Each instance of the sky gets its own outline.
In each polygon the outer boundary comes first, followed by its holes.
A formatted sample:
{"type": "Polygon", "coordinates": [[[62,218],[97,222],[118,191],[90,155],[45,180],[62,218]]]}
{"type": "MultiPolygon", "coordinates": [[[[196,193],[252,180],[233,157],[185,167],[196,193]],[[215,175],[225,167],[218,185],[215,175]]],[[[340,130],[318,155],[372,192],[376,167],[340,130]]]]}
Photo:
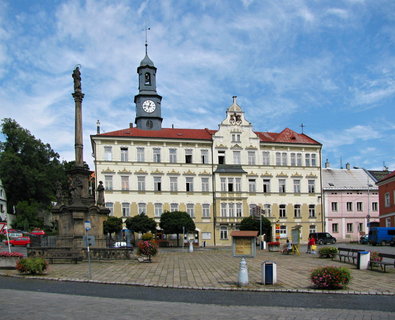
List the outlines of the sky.
{"type": "Polygon", "coordinates": [[[72,70],[81,64],[83,101],[84,159],[93,169],[93,162],[90,135],[96,133],[96,121],[100,120],[102,133],[127,128],[135,116],[134,95],[138,94],[138,76],[136,70],[145,53],[145,30],[148,26],[148,54],[157,68],[157,91],[163,97],[162,106],[163,127],[217,129],[232,101],[232,96],[238,96],[238,102],[256,131],[281,132],[285,127],[301,133],[303,122],[305,134],[322,143],[323,163],[327,158],[334,169],[349,163],[354,167],[382,170],[384,165],[391,170],[395,169],[395,6],[394,0],[258,0],[145,0],[85,0],[2,0],[0,4],[0,119],[11,118],[58,152],[61,160],[74,160],[74,110],[72,70]]]}

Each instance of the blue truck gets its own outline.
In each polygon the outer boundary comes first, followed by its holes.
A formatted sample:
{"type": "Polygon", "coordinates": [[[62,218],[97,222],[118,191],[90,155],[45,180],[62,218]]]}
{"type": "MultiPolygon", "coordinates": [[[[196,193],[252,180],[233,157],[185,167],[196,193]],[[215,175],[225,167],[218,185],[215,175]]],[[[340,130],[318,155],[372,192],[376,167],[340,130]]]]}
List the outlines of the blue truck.
{"type": "Polygon", "coordinates": [[[379,245],[393,244],[395,240],[395,227],[371,227],[369,231],[369,243],[373,245],[373,246],[378,244],[379,245]]]}

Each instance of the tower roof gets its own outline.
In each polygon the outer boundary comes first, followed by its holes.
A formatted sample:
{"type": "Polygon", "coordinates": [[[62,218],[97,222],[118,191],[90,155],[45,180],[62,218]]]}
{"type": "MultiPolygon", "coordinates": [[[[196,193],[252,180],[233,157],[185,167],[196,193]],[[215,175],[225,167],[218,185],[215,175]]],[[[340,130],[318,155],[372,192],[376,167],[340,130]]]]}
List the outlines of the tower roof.
{"type": "Polygon", "coordinates": [[[149,58],[147,52],[143,60],[141,61],[140,66],[141,67],[146,66],[155,67],[153,61],[149,58]]]}
{"type": "Polygon", "coordinates": [[[233,96],[233,101],[232,105],[228,108],[228,112],[242,112],[242,111],[241,107],[237,104],[237,96],[233,96]]]}

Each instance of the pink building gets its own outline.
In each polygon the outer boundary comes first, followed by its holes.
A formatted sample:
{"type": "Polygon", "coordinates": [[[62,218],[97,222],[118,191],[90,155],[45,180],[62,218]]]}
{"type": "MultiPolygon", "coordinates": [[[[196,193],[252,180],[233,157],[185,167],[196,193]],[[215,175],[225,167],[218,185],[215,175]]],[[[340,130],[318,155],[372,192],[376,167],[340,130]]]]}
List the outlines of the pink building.
{"type": "Polygon", "coordinates": [[[325,220],[325,230],[337,238],[337,242],[343,242],[358,241],[361,235],[368,233],[368,223],[378,222],[379,210],[378,188],[369,173],[363,169],[351,169],[348,163],[345,169],[332,169],[327,167],[322,170],[323,196],[325,220]]]}

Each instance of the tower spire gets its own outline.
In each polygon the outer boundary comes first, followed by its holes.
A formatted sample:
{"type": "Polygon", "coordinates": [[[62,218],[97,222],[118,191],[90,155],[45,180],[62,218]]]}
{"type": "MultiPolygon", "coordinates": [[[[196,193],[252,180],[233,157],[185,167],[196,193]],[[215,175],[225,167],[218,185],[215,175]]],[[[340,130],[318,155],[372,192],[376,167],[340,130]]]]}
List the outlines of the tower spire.
{"type": "Polygon", "coordinates": [[[147,56],[148,48],[147,50],[148,46],[148,32],[150,29],[150,27],[145,27],[144,31],[145,29],[145,53],[147,56]]]}

